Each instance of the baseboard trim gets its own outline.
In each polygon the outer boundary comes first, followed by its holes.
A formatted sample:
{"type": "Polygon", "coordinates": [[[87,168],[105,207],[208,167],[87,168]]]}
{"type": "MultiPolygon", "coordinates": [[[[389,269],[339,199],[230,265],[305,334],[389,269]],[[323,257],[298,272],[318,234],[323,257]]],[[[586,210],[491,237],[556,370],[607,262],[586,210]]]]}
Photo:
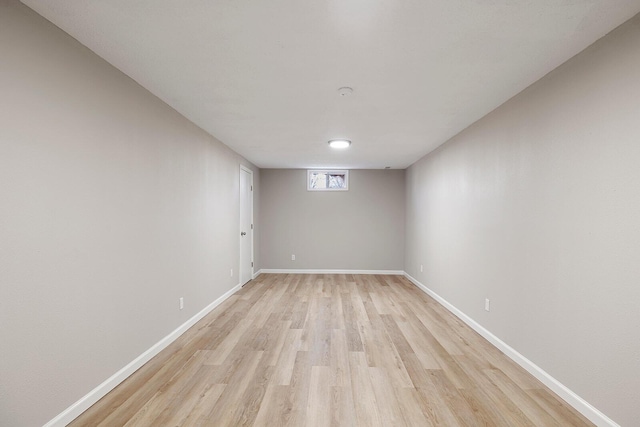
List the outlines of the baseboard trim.
{"type": "MultiPolygon", "coordinates": [[[[322,270],[262,269],[254,273],[254,278],[263,273],[268,274],[282,273],[291,274],[359,274],[402,275],[477,332],[498,349],[544,384],[570,405],[599,427],[621,427],[616,423],[538,366],[489,331],[463,312],[436,293],[404,271],[392,270],[322,270]]],[[[113,375],[47,423],[43,427],[63,427],[67,425],[169,345],[187,330],[242,287],[238,284],[210,304],[113,375]]]]}
{"type": "Polygon", "coordinates": [[[44,425],[44,427],[64,427],[80,415],[118,385],[169,345],[196,323],[241,288],[241,284],[238,284],[214,301],[162,339],[135,359],[106,380],[54,418],[44,425]]]}
{"type": "Polygon", "coordinates": [[[401,275],[406,274],[401,270],[356,270],[322,269],[262,269],[257,273],[272,274],[344,274],[373,275],[401,275]]]}
{"type": "Polygon", "coordinates": [[[404,276],[416,286],[439,303],[473,329],[486,339],[493,345],[544,384],[566,402],[599,427],[621,427],[619,425],[542,369],[489,331],[439,295],[404,271],[404,276]]]}

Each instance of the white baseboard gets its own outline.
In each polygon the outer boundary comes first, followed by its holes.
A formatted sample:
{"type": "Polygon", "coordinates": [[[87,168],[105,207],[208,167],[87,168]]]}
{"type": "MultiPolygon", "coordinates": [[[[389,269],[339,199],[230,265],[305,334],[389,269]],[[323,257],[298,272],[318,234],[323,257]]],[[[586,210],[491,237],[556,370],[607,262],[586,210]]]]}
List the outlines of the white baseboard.
{"type": "Polygon", "coordinates": [[[620,427],[620,426],[538,366],[504,342],[464,313],[430,289],[405,272],[404,276],[420,289],[430,296],[473,329],[515,362],[544,384],[566,402],[599,427],[620,427]]]}
{"type": "MultiPolygon", "coordinates": [[[[390,270],[304,270],[276,269],[262,269],[254,273],[254,278],[262,273],[269,274],[276,273],[299,274],[367,274],[390,275],[403,275],[415,285],[438,302],[499,349],[515,362],[530,373],[574,408],[599,427],[620,427],[620,426],[542,369],[436,293],[421,283],[404,271],[390,270]]],[[[44,427],[62,427],[67,425],[146,363],[175,340],[187,330],[242,287],[238,284],[206,307],[172,332],[65,410],[46,424],[44,427]]]]}
{"type": "Polygon", "coordinates": [[[242,287],[238,284],[207,306],[176,329],[117,372],[54,418],[44,425],[44,427],[64,427],[80,415],[118,385],[169,345],[196,323],[242,287]]]}
{"type": "Polygon", "coordinates": [[[406,274],[401,270],[349,270],[327,269],[261,269],[256,275],[260,273],[271,274],[277,274],[281,273],[288,274],[355,274],[362,275],[360,274],[375,275],[401,275],[406,274]]]}

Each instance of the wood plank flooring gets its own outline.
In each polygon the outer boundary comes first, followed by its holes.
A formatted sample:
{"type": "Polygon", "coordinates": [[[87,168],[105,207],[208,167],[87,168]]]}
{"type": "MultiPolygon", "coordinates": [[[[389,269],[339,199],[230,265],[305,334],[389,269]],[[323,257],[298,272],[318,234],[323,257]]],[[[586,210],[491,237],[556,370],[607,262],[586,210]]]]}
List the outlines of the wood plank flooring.
{"type": "Polygon", "coordinates": [[[593,426],[590,422],[449,312],[401,276],[345,275],[297,275],[263,274],[232,296],[162,352],[73,422],[71,426],[431,426],[593,426]]]}

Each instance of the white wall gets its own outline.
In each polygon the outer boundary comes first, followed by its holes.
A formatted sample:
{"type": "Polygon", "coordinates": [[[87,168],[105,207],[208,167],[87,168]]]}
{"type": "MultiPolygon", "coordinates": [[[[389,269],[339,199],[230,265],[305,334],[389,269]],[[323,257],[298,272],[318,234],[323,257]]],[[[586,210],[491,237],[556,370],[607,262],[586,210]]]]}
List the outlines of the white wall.
{"type": "Polygon", "coordinates": [[[407,169],[406,272],[439,294],[622,426],[639,425],[638,396],[640,381],[640,17],[636,17],[407,169]],[[483,310],[485,297],[491,298],[491,313],[483,310]]]}
{"type": "Polygon", "coordinates": [[[81,45],[17,1],[0,1],[0,300],[0,425],[14,427],[43,425],[239,282],[237,276],[230,278],[230,269],[239,270],[239,164],[253,167],[257,184],[260,176],[254,167],[81,45]],[[185,309],[178,311],[178,297],[185,297],[185,309]]]}
{"type": "Polygon", "coordinates": [[[261,178],[261,245],[262,269],[339,269],[362,270],[402,270],[404,246],[404,170],[350,170],[349,191],[331,192],[307,191],[306,170],[297,169],[261,169],[261,178]],[[296,254],[296,261],[291,260],[291,254],[296,254]]]}

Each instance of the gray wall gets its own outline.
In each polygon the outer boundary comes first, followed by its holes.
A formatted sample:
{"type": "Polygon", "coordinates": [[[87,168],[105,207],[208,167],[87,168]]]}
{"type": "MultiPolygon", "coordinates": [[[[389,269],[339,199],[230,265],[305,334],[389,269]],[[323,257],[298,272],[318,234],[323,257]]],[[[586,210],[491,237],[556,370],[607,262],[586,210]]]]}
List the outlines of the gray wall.
{"type": "Polygon", "coordinates": [[[261,169],[261,210],[260,223],[262,224],[260,253],[262,258],[262,269],[344,269],[367,270],[402,270],[404,245],[404,170],[350,170],[349,191],[337,192],[307,192],[306,170],[261,169]],[[291,261],[291,254],[296,254],[296,261],[291,261]]]}
{"type": "Polygon", "coordinates": [[[407,174],[406,271],[506,342],[621,425],[629,426],[638,424],[638,395],[640,380],[640,20],[637,16],[408,169],[407,174]],[[491,298],[491,313],[483,310],[485,297],[491,298]]]}
{"type": "Polygon", "coordinates": [[[14,427],[43,425],[217,298],[237,284],[239,244],[239,164],[251,165],[58,29],[16,1],[1,0],[0,5],[0,299],[0,425],[14,427]],[[185,297],[185,309],[178,310],[178,297],[185,297]]]}

